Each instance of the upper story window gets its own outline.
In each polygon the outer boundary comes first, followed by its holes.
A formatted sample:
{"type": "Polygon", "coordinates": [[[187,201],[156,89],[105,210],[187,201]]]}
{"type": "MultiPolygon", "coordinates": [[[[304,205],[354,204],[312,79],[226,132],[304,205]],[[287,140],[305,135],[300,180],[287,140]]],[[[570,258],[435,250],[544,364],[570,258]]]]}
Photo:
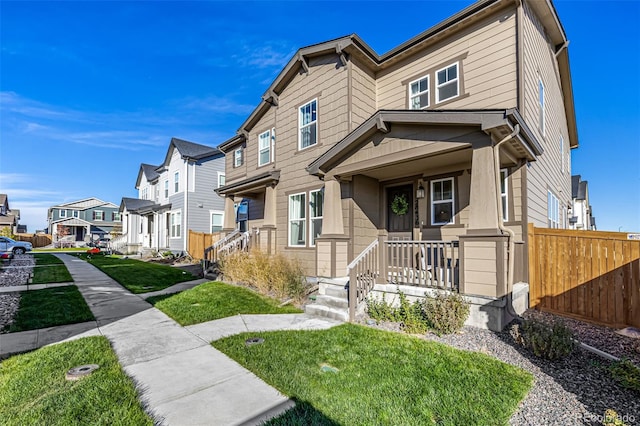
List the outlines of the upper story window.
{"type": "Polygon", "coordinates": [[[501,179],[501,195],[502,213],[504,222],[508,221],[508,181],[507,183],[508,169],[501,169],[500,173],[501,179]]]}
{"type": "Polygon", "coordinates": [[[225,186],[226,178],[225,173],[221,172],[218,172],[218,188],[225,186]]]}
{"type": "Polygon", "coordinates": [[[555,194],[548,190],[548,206],[547,204],[548,212],[548,228],[559,228],[560,223],[559,220],[559,201],[555,194]]]}
{"type": "Polygon", "coordinates": [[[165,199],[169,197],[169,183],[168,179],[164,181],[164,197],[165,199]]]}
{"type": "Polygon", "coordinates": [[[67,214],[67,213],[66,209],[61,209],[60,208],[59,213],[60,218],[66,218],[67,214]]]}
{"type": "Polygon", "coordinates": [[[79,216],[79,211],[75,210],[72,213],[74,218],[78,218],[79,216]]]}
{"type": "Polygon", "coordinates": [[[93,219],[96,221],[103,221],[104,219],[104,211],[99,210],[95,210],[93,214],[93,219]]]}
{"type": "Polygon", "coordinates": [[[145,200],[148,199],[148,187],[147,189],[146,187],[142,189],[142,191],[141,198],[145,200]]]}
{"type": "Polygon", "coordinates": [[[541,79],[539,77],[538,84],[539,106],[539,128],[543,136],[545,135],[545,100],[544,85],[541,79]]]}
{"type": "Polygon", "coordinates": [[[121,213],[119,212],[112,212],[111,215],[111,221],[121,221],[121,213]]]}
{"type": "Polygon", "coordinates": [[[429,75],[414,81],[409,84],[409,101],[410,109],[423,109],[429,107],[429,75]]]}
{"type": "Polygon", "coordinates": [[[299,150],[307,148],[316,144],[317,142],[317,99],[315,99],[299,108],[299,150]]]}
{"type": "Polygon", "coordinates": [[[431,181],[431,225],[442,225],[454,223],[454,182],[453,177],[431,181]]]}
{"type": "Polygon", "coordinates": [[[267,164],[271,162],[271,142],[272,138],[271,134],[271,130],[267,130],[259,135],[258,138],[259,151],[258,154],[258,166],[262,166],[267,164]]]}
{"type": "Polygon", "coordinates": [[[174,193],[178,193],[179,191],[179,172],[175,172],[174,177],[174,193]]]}
{"type": "Polygon", "coordinates": [[[234,167],[240,167],[243,163],[243,149],[241,148],[237,148],[234,152],[234,167]]]}
{"type": "Polygon", "coordinates": [[[436,72],[436,103],[458,96],[460,91],[459,88],[459,81],[458,62],[441,69],[436,72]]]}

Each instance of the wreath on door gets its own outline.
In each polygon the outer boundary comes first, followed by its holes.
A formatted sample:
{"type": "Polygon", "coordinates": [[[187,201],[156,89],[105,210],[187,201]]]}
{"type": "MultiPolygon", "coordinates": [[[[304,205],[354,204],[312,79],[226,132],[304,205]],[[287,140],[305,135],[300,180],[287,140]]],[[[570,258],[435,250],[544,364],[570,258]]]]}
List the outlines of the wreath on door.
{"type": "Polygon", "coordinates": [[[391,211],[395,214],[401,216],[407,213],[409,208],[409,204],[404,194],[396,194],[391,204],[391,211]]]}

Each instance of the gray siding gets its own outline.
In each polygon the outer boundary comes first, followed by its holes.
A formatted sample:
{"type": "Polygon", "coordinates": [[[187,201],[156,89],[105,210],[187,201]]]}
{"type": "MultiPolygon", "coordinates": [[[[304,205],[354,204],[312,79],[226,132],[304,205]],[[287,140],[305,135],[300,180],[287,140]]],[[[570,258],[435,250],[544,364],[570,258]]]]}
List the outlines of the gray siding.
{"type": "Polygon", "coordinates": [[[197,232],[211,232],[210,213],[211,210],[224,211],[224,199],[217,195],[214,190],[218,188],[218,172],[224,173],[225,167],[223,156],[198,161],[195,165],[195,179],[194,192],[189,191],[188,198],[188,208],[187,229],[197,232]]]}

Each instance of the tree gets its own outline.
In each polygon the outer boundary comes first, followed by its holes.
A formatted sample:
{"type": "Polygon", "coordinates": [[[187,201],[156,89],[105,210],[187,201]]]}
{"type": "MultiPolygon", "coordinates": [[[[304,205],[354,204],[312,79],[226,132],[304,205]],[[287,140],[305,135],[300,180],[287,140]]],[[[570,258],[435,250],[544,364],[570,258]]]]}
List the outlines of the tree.
{"type": "Polygon", "coordinates": [[[58,240],[59,240],[66,236],[70,234],[70,228],[61,224],[58,224],[57,227],[57,232],[58,240]]]}

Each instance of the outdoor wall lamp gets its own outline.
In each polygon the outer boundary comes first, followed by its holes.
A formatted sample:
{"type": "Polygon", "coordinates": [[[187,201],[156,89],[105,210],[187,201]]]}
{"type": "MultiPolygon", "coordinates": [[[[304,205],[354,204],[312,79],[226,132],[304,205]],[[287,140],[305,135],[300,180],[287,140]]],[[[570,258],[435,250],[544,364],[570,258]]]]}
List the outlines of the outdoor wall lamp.
{"type": "Polygon", "coordinates": [[[418,187],[416,191],[416,198],[419,199],[423,199],[425,196],[425,190],[421,182],[420,182],[418,187]]]}

